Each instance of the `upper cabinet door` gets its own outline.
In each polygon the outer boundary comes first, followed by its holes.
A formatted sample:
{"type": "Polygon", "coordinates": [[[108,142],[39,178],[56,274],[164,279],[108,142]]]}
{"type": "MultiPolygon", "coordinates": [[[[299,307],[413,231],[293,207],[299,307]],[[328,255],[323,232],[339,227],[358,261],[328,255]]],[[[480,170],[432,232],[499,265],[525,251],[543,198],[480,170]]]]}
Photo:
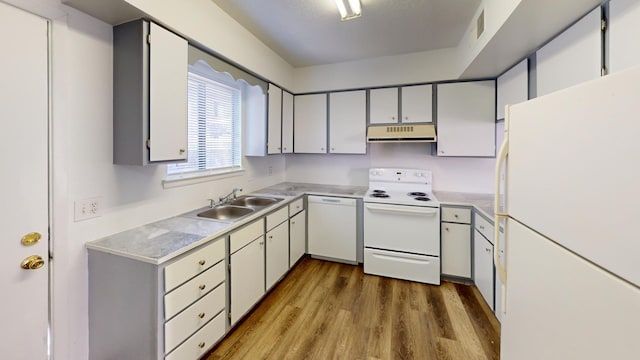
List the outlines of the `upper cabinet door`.
{"type": "Polygon", "coordinates": [[[294,149],[295,153],[326,153],[327,137],[327,94],[312,94],[308,95],[296,95],[294,101],[294,149]]]}
{"type": "Polygon", "coordinates": [[[366,154],[366,91],[364,90],[346,92],[330,93],[329,107],[330,107],[329,119],[330,143],[329,153],[354,154],[366,154]]]}
{"type": "Polygon", "coordinates": [[[269,83],[268,88],[268,126],[267,130],[268,134],[267,145],[267,154],[277,154],[281,153],[282,117],[282,90],[277,86],[269,83]]]}
{"type": "Polygon", "coordinates": [[[525,59],[497,79],[497,100],[496,119],[505,119],[505,106],[519,103],[528,100],[528,60],[525,59]]]}
{"type": "Polygon", "coordinates": [[[402,103],[401,111],[402,113],[402,123],[419,123],[432,122],[432,85],[421,85],[419,86],[412,86],[402,87],[401,93],[402,103]]]}
{"type": "Polygon", "coordinates": [[[437,88],[437,156],[476,157],[495,157],[495,81],[482,81],[440,84],[437,88]]]}
{"type": "Polygon", "coordinates": [[[602,45],[600,25],[601,21],[601,11],[598,7],[539,50],[536,54],[537,62],[536,68],[537,76],[537,97],[593,79],[600,77],[602,64],[602,45]]]}
{"type": "Polygon", "coordinates": [[[293,131],[294,127],[293,123],[294,115],[294,99],[292,94],[285,91],[283,91],[282,96],[282,153],[293,153],[293,131]]]}
{"type": "Polygon", "coordinates": [[[386,88],[382,89],[374,89],[370,90],[370,124],[393,123],[397,123],[399,118],[398,109],[398,88],[386,88]]]}
{"type": "Polygon", "coordinates": [[[633,66],[640,65],[640,41],[638,41],[637,36],[640,32],[640,3],[636,0],[616,0],[609,3],[610,14],[609,17],[609,46],[610,74],[633,66]]]}
{"type": "Polygon", "coordinates": [[[150,26],[149,65],[150,72],[149,77],[149,114],[150,150],[149,161],[187,160],[187,98],[188,68],[188,44],[186,40],[151,22],[150,26]]]}

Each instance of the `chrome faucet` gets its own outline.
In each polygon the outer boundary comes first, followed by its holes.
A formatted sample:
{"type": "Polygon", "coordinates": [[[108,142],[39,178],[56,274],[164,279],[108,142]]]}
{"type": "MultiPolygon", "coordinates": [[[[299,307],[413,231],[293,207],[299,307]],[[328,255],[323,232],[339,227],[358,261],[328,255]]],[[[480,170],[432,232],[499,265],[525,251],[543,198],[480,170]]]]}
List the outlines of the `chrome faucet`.
{"type": "MultiPolygon", "coordinates": [[[[241,188],[234,188],[232,191],[232,192],[225,196],[219,198],[219,200],[218,205],[227,203],[232,199],[236,199],[237,197],[237,192],[240,192],[244,190],[241,188]]],[[[211,202],[211,207],[213,207],[214,203],[212,199],[211,202]]]]}

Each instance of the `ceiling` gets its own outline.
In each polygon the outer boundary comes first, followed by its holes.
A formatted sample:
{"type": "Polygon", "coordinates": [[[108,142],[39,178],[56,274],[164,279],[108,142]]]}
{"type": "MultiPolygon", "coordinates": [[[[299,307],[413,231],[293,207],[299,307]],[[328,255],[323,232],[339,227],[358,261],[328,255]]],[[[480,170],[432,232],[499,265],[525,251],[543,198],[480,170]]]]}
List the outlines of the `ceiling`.
{"type": "Polygon", "coordinates": [[[369,58],[402,54],[453,47],[457,46],[472,18],[481,0],[362,0],[362,16],[352,20],[340,21],[340,17],[334,0],[211,0],[294,67],[301,67],[335,63],[369,58]]]}

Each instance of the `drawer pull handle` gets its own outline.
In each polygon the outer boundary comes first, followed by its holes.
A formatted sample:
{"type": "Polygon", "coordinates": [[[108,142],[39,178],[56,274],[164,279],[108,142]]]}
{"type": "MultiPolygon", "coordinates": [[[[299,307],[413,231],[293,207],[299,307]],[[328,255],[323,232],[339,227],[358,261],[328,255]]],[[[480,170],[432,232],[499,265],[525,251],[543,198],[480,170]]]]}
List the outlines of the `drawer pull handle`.
{"type": "Polygon", "coordinates": [[[207,287],[206,286],[205,284],[201,284],[200,286],[199,284],[199,289],[202,290],[203,290],[207,287]]]}
{"type": "Polygon", "coordinates": [[[206,342],[202,342],[198,344],[199,349],[200,348],[204,348],[206,344],[204,343],[206,342]]]}
{"type": "Polygon", "coordinates": [[[449,229],[447,226],[445,229],[448,233],[449,229]]]}
{"type": "Polygon", "coordinates": [[[482,230],[484,230],[484,226],[480,225],[479,228],[482,230]]]}
{"type": "Polygon", "coordinates": [[[292,221],[291,224],[294,225],[295,225],[295,221],[292,221]]]}
{"type": "Polygon", "coordinates": [[[203,318],[205,317],[205,313],[203,312],[202,312],[198,314],[198,317],[202,319],[203,318]]]}
{"type": "Polygon", "coordinates": [[[486,249],[485,248],[486,252],[491,252],[491,249],[487,248],[486,249]]]}
{"type": "Polygon", "coordinates": [[[454,214],[454,217],[457,218],[459,217],[458,214],[454,214]]]}
{"type": "Polygon", "coordinates": [[[201,266],[205,265],[206,261],[206,260],[203,259],[198,262],[200,266],[201,264],[201,266]]]}
{"type": "Polygon", "coordinates": [[[274,237],[271,235],[267,238],[272,239],[274,237]]]}

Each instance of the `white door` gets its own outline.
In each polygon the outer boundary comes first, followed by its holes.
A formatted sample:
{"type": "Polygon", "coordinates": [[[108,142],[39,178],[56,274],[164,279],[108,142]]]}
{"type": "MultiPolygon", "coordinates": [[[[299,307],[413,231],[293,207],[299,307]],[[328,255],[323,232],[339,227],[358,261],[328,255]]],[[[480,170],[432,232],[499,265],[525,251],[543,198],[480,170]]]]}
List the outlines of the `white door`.
{"type": "Polygon", "coordinates": [[[0,59],[0,142],[1,163],[3,170],[0,182],[0,285],[2,291],[0,311],[0,357],[7,359],[47,359],[48,295],[48,78],[48,24],[46,20],[0,2],[0,45],[2,52],[0,59]],[[35,259],[26,266],[41,268],[25,270],[21,266],[23,259],[38,255],[41,259],[35,259]],[[30,246],[23,245],[23,241],[36,240],[32,234],[38,233],[42,237],[30,246]]]}

